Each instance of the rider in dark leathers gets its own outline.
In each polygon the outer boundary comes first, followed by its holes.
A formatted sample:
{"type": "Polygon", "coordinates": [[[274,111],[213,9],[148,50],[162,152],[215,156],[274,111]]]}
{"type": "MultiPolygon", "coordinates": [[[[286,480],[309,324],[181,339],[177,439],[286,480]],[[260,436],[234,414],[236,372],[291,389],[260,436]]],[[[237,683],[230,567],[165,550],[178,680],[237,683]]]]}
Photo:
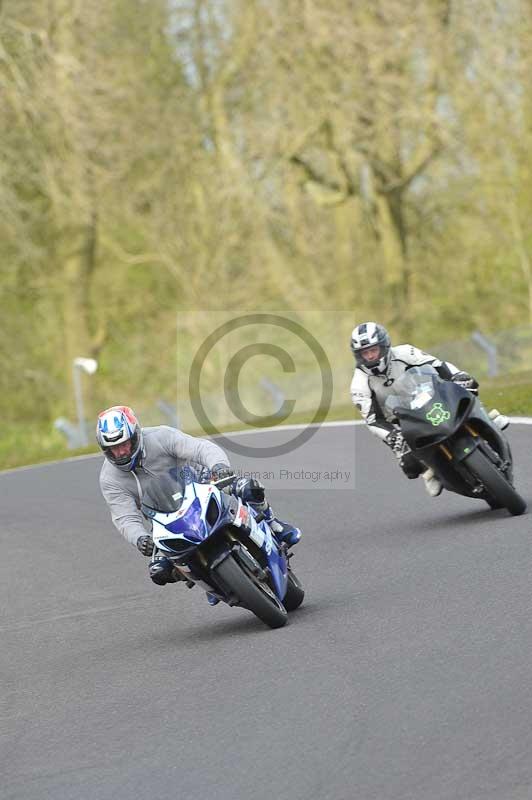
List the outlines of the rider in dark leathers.
{"type": "MultiPolygon", "coordinates": [[[[352,331],[351,346],[356,362],[356,366],[351,384],[351,398],[371,431],[390,447],[398,459],[401,467],[408,478],[423,477],[428,495],[435,497],[441,493],[442,485],[433,472],[414,456],[404,439],[397,424],[386,413],[385,400],[394,390],[394,382],[409,369],[415,366],[430,365],[436,370],[441,378],[455,382],[477,395],[479,383],[469,374],[460,370],[450,362],[446,362],[409,344],[392,346],[389,334],[383,326],[372,321],[357,325],[352,331]]],[[[509,423],[508,418],[493,410],[489,413],[494,423],[503,431],[509,423]]]]}

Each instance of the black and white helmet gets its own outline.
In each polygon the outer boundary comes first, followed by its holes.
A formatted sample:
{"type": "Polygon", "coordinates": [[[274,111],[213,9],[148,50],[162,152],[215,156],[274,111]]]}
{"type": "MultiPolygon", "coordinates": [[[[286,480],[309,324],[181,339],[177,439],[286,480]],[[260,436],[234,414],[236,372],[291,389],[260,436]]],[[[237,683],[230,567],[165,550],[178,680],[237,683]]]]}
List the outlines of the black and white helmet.
{"type": "Polygon", "coordinates": [[[374,322],[366,322],[354,327],[351,337],[351,348],[356,360],[356,366],[369,375],[383,375],[387,373],[391,357],[391,341],[387,330],[381,325],[374,322]]]}

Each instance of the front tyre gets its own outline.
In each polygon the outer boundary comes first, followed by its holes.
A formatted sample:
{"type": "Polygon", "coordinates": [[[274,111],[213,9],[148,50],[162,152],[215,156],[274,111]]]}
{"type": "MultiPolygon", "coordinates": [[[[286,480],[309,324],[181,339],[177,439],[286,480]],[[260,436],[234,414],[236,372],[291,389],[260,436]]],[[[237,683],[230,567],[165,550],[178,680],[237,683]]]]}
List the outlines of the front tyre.
{"type": "Polygon", "coordinates": [[[525,501],[502,474],[480,449],[476,448],[464,461],[470,470],[481,482],[490,498],[488,502],[491,508],[504,507],[513,515],[522,515],[527,507],[525,501]]]}
{"type": "Polygon", "coordinates": [[[234,593],[244,606],[262,621],[271,628],[278,628],[284,626],[287,621],[287,610],[269,587],[253,580],[235,560],[232,555],[223,560],[213,571],[214,576],[218,579],[234,593]]]}

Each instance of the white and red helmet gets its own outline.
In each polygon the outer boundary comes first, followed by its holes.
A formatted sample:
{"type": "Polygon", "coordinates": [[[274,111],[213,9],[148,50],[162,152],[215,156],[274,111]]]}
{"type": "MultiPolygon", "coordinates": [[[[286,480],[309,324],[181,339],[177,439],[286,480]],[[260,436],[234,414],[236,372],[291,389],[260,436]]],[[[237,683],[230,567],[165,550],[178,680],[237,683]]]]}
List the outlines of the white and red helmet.
{"type": "Polygon", "coordinates": [[[97,441],[105,456],[114,466],[123,471],[131,471],[138,465],[142,456],[143,440],[141,427],[132,409],[126,406],[114,406],[101,412],[98,417],[96,432],[97,441]],[[123,444],[131,441],[131,446],[127,453],[116,454],[113,450],[117,445],[123,444]]]}
{"type": "Polygon", "coordinates": [[[351,337],[351,349],[355,357],[356,363],[358,368],[370,375],[383,375],[387,373],[391,357],[391,339],[385,327],[375,322],[366,322],[354,327],[351,337]],[[371,353],[372,358],[368,358],[371,353]]]}

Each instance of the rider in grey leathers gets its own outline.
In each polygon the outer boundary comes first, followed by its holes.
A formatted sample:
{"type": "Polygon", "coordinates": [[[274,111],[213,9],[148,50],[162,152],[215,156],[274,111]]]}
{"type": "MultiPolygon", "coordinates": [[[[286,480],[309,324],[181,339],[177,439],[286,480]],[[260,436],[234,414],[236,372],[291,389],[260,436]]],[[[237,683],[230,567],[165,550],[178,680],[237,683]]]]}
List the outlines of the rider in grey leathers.
{"type": "MultiPolygon", "coordinates": [[[[132,409],[126,406],[114,406],[100,413],[97,424],[96,439],[105,456],[100,475],[100,489],[109,507],[114,525],[131,544],[135,545],[144,556],[154,555],[154,545],[147,521],[140,509],[143,489],[154,476],[173,474],[181,467],[188,466],[200,476],[215,480],[234,478],[229,490],[263,514],[278,541],[291,546],[299,540],[301,534],[298,529],[277,519],[265,497],[264,487],[256,479],[236,477],[225,452],[214,442],[187,434],[169,426],[141,427],[132,409]]],[[[155,554],[149,566],[150,578],[161,586],[178,578],[170,561],[155,554]]]]}

